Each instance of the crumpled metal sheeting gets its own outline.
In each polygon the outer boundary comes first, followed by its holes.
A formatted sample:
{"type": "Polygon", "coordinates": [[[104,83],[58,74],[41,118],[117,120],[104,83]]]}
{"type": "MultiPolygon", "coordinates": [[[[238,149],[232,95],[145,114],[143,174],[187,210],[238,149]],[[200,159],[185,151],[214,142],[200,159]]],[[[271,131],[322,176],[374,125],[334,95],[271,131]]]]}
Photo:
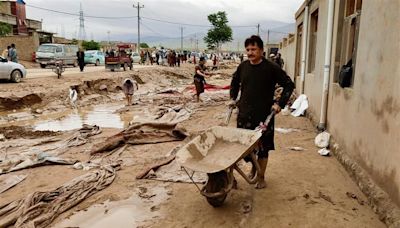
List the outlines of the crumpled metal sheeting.
{"type": "Polygon", "coordinates": [[[73,207],[92,195],[102,190],[111,184],[114,180],[116,176],[116,170],[119,169],[119,165],[114,164],[106,166],[101,169],[93,171],[78,177],[68,182],[54,190],[46,192],[35,192],[28,195],[23,199],[14,201],[4,205],[0,206],[0,227],[14,226],[15,227],[22,227],[37,228],[46,227],[52,223],[52,221],[62,213],[73,207]]]}

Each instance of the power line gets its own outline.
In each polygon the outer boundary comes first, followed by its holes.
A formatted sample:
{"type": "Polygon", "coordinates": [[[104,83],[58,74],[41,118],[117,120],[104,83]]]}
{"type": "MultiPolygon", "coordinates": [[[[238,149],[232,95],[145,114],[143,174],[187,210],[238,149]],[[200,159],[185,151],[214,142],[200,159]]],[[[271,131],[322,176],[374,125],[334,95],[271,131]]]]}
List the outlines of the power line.
{"type": "MultiPolygon", "coordinates": [[[[148,20],[150,20],[165,23],[179,25],[183,25],[197,27],[205,27],[209,28],[214,26],[211,25],[208,25],[192,24],[185,23],[175,22],[164,20],[152,18],[146,17],[141,17],[148,20]]],[[[256,25],[229,25],[230,27],[239,28],[253,28],[258,26],[256,25]]]]}
{"type": "MultiPolygon", "coordinates": [[[[181,39],[181,38],[181,37],[174,37],[165,36],[165,35],[161,33],[154,30],[147,25],[142,22],[144,21],[141,21],[141,25],[147,29],[148,30],[154,33],[155,34],[160,35],[161,38],[170,39],[181,39]]],[[[185,38],[183,39],[189,38],[193,36],[193,34],[185,36],[183,36],[182,38],[185,38]]]]}
{"type": "MultiPolygon", "coordinates": [[[[214,27],[211,25],[192,24],[186,23],[176,22],[165,20],[158,19],[154,18],[144,17],[140,17],[141,19],[145,19],[149,20],[154,21],[171,24],[179,25],[183,25],[197,27],[214,27]]],[[[63,11],[50,9],[36,6],[28,4],[25,5],[32,8],[33,8],[51,12],[67,15],[74,16],[78,16],[79,18],[80,14],[78,13],[74,13],[63,11]]],[[[136,16],[99,16],[89,15],[85,15],[83,16],[88,18],[107,19],[133,19],[138,17],[136,16]]],[[[253,28],[258,26],[256,25],[230,25],[230,27],[237,28],[253,28]]]]}
{"type": "Polygon", "coordinates": [[[169,21],[157,19],[145,17],[141,17],[148,20],[150,20],[160,22],[171,24],[179,25],[183,25],[197,27],[213,27],[210,25],[206,25],[192,24],[182,23],[169,21]]]}
{"type": "MultiPolygon", "coordinates": [[[[56,13],[73,16],[80,16],[80,14],[78,13],[74,13],[62,11],[49,9],[47,8],[39,7],[28,4],[25,5],[32,8],[33,8],[42,10],[56,13]]],[[[98,16],[88,15],[84,15],[84,17],[92,18],[105,19],[130,19],[137,18],[137,16],[130,16],[112,17],[98,16]]]]}

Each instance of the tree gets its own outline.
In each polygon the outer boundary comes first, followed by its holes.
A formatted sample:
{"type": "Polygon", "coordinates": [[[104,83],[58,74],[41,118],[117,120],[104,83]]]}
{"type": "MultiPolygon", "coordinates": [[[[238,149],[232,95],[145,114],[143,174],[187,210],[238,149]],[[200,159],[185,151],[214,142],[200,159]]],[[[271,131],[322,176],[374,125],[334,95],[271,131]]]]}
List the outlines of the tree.
{"type": "Polygon", "coordinates": [[[0,23],[0,34],[1,38],[3,36],[5,36],[11,33],[12,29],[12,26],[8,24],[1,22],[0,23]]]}
{"type": "Polygon", "coordinates": [[[140,48],[149,48],[148,44],[146,43],[140,43],[140,48]]]}
{"type": "Polygon", "coordinates": [[[98,50],[100,49],[100,45],[99,43],[92,40],[90,41],[82,41],[82,47],[86,50],[98,50]]]}
{"type": "Polygon", "coordinates": [[[212,24],[213,28],[209,29],[205,38],[204,36],[204,40],[207,44],[208,49],[219,49],[223,43],[229,42],[232,41],[232,29],[227,25],[228,21],[226,13],[223,11],[216,12],[218,13],[208,15],[208,19],[211,24],[212,24]]]}

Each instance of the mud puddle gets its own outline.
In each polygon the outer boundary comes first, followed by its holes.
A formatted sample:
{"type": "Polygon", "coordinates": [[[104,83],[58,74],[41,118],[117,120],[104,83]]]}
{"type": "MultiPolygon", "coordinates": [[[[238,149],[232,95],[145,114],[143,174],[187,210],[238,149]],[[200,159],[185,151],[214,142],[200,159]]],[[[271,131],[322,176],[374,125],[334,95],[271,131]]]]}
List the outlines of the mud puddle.
{"type": "Polygon", "coordinates": [[[55,225],[54,227],[69,227],[92,228],[106,228],[110,227],[129,228],[147,225],[152,225],[148,223],[155,223],[155,218],[161,218],[162,214],[160,211],[160,205],[168,200],[171,194],[166,188],[166,186],[156,186],[151,188],[139,187],[134,195],[128,199],[120,201],[107,201],[102,204],[93,205],[84,211],[80,211],[68,218],[55,225]]]}
{"type": "Polygon", "coordinates": [[[108,128],[121,128],[127,127],[132,119],[132,113],[128,112],[122,113],[115,113],[115,111],[124,107],[121,103],[117,105],[100,105],[87,109],[81,109],[73,110],[68,112],[62,117],[55,120],[42,120],[34,122],[32,126],[37,131],[65,131],[77,129],[81,128],[83,124],[97,125],[101,127],[108,128]]]}

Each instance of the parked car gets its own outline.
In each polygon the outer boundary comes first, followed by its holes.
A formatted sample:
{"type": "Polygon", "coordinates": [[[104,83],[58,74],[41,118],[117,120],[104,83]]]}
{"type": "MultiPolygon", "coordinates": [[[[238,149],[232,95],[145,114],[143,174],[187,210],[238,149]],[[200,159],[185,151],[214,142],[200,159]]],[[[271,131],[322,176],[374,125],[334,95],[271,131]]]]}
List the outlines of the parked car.
{"type": "Polygon", "coordinates": [[[133,63],[140,63],[141,58],[139,54],[136,52],[132,52],[131,54],[131,58],[133,63]]]}
{"type": "Polygon", "coordinates": [[[103,65],[105,61],[105,54],[103,52],[96,50],[88,50],[90,51],[85,51],[85,55],[84,60],[85,64],[95,64],[95,66],[103,65]]]}
{"type": "Polygon", "coordinates": [[[25,78],[27,74],[27,72],[24,66],[18,63],[16,63],[9,61],[6,59],[0,56],[0,79],[5,79],[10,80],[17,83],[21,81],[23,77],[24,78],[25,78]]]}
{"type": "Polygon", "coordinates": [[[78,64],[77,60],[77,56],[76,54],[78,50],[78,46],[76,45],[57,44],[47,43],[49,44],[44,44],[40,45],[36,53],[36,62],[39,63],[42,68],[44,68],[48,65],[54,65],[56,60],[63,60],[63,63],[67,65],[73,65],[75,68],[78,64]]]}

